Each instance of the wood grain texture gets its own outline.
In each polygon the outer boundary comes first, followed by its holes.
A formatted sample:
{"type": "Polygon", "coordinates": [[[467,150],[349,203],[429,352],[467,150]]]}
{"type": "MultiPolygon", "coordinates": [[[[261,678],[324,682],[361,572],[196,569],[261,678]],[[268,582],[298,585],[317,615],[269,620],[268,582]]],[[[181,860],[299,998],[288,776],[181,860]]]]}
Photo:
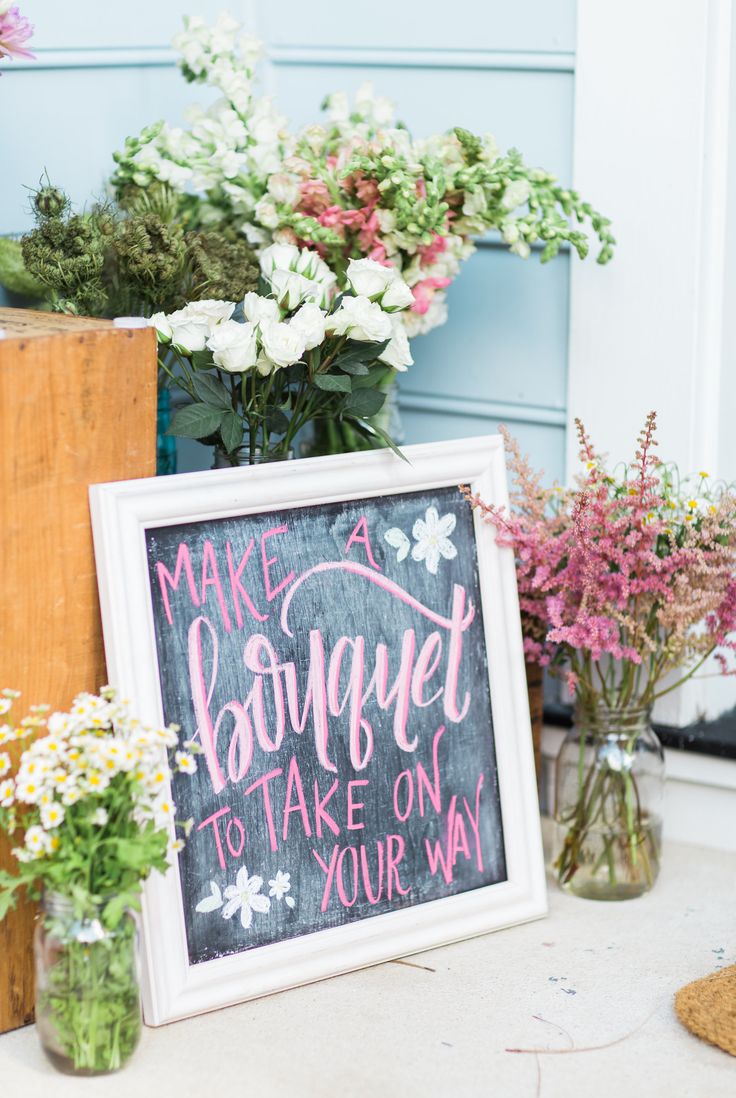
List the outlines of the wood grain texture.
{"type": "MultiPolygon", "coordinates": [[[[4,574],[0,592],[0,683],[23,691],[17,710],[22,714],[30,704],[48,702],[53,708],[66,707],[78,691],[98,689],[106,680],[88,503],[88,486],[92,483],[154,475],[157,372],[154,333],[150,330],[117,330],[111,322],[0,308],[0,438],[0,560],[4,574]]],[[[32,1020],[33,988],[31,945],[33,911],[25,906],[0,923],[0,1033],[32,1020]]],[[[8,849],[1,845],[0,865],[8,866],[8,849]]]]}

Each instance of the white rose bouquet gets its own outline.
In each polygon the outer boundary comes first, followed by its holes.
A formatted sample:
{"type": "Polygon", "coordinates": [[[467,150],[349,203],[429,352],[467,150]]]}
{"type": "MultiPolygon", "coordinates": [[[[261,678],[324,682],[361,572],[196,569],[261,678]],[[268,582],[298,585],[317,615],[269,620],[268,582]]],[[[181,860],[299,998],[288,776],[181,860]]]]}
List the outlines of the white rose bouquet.
{"type": "Polygon", "coordinates": [[[162,350],[161,367],[175,384],[186,393],[190,401],[175,414],[169,429],[172,435],[195,438],[219,450],[224,462],[234,465],[286,458],[293,449],[297,434],[309,423],[320,423],[326,431],[350,435],[354,449],[378,439],[395,449],[393,442],[376,417],[386,401],[385,387],[397,371],[404,371],[413,362],[400,316],[414,298],[397,270],[368,259],[349,261],[345,275],[346,291],[338,293],[335,274],[314,250],[278,243],[265,248],[259,256],[264,294],[249,291],[242,302],[198,301],[168,315],[158,313],[151,318],[162,350]]]}

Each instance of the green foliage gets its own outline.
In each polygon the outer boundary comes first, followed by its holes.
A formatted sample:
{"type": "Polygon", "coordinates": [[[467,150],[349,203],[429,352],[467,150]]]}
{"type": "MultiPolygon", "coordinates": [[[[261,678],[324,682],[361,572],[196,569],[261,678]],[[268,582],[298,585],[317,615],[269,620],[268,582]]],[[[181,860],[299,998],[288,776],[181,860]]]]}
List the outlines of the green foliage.
{"type": "MultiPolygon", "coordinates": [[[[190,302],[214,297],[235,300],[258,286],[259,270],[253,251],[242,237],[236,238],[226,227],[190,232],[173,193],[162,183],[148,189],[127,193],[127,206],[100,203],[81,213],[73,213],[65,193],[47,184],[33,196],[37,227],[22,238],[19,255],[23,282],[56,310],[69,313],[101,316],[140,315],[175,311],[190,302]]],[[[14,289],[20,275],[0,254],[0,282],[14,289]]],[[[14,256],[12,242],[3,245],[10,260],[14,256]]]]}
{"type": "Polygon", "coordinates": [[[0,236],[0,284],[12,293],[34,300],[40,300],[44,298],[45,292],[43,285],[34,278],[28,271],[25,266],[20,242],[11,238],[0,236]]]}

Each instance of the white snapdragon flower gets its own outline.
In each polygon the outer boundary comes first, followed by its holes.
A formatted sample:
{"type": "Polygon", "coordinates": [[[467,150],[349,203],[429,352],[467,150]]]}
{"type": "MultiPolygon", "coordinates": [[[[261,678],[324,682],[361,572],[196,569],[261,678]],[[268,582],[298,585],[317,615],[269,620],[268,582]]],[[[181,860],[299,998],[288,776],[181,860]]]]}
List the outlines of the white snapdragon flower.
{"type": "Polygon", "coordinates": [[[298,332],[304,341],[304,350],[310,350],[322,344],[325,338],[326,330],[326,315],[317,304],[309,302],[302,305],[299,309],[288,321],[289,326],[298,332]]]}
{"type": "Polygon", "coordinates": [[[504,208],[510,210],[522,205],[528,200],[531,190],[529,181],[525,179],[521,179],[513,181],[507,185],[503,195],[502,204],[504,208]]]}
{"type": "MultiPolygon", "coordinates": [[[[264,354],[272,367],[284,368],[295,363],[300,360],[305,351],[305,341],[303,336],[297,329],[292,327],[287,323],[264,321],[260,326],[260,337],[264,354]]],[[[270,372],[265,363],[258,367],[261,372],[270,372]]]]}
{"type": "Polygon", "coordinates": [[[287,205],[291,207],[295,207],[300,199],[300,188],[298,179],[284,172],[279,172],[270,176],[268,182],[268,192],[276,202],[287,205]]]}
{"type": "Polygon", "coordinates": [[[356,94],[355,104],[357,112],[368,122],[380,128],[391,126],[394,120],[394,105],[387,97],[376,96],[373,83],[368,80],[360,86],[356,94]]]}
{"type": "Polygon", "coordinates": [[[267,229],[274,229],[278,226],[280,219],[273,197],[267,194],[262,197],[256,204],[254,211],[257,220],[267,229]]]}
{"type": "Polygon", "coordinates": [[[350,104],[347,94],[343,91],[339,91],[328,96],[325,101],[325,107],[327,111],[328,118],[333,122],[338,123],[348,123],[350,116],[350,104]]]}
{"type": "Polygon", "coordinates": [[[327,329],[338,335],[348,335],[354,340],[373,342],[380,342],[391,337],[392,333],[391,319],[376,302],[371,302],[366,296],[344,297],[340,308],[333,315],[327,318],[327,329]]]}
{"type": "Polygon", "coordinates": [[[392,336],[389,344],[379,357],[379,361],[383,362],[400,372],[404,372],[414,362],[410,349],[409,342],[404,325],[399,317],[391,317],[392,336]]]}
{"type": "Polygon", "coordinates": [[[245,296],[243,302],[243,309],[246,319],[255,325],[268,321],[278,322],[282,318],[277,302],[272,298],[264,297],[253,291],[249,291],[245,296]]]}
{"type": "Polygon", "coordinates": [[[229,372],[241,374],[255,365],[257,356],[255,328],[250,322],[242,323],[229,319],[222,322],[208,340],[207,345],[212,354],[215,365],[229,372]]]}

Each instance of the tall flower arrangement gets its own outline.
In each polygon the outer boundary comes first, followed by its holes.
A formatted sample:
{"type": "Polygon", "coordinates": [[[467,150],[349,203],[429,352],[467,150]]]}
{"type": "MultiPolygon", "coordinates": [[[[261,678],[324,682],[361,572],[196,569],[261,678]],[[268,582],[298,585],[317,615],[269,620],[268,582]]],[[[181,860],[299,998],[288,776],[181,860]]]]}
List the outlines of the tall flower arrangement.
{"type": "Polygon", "coordinates": [[[587,896],[624,898],[650,888],[658,872],[661,820],[652,790],[663,774],[661,748],[647,722],[652,703],[684,684],[714,656],[724,673],[733,673],[731,655],[736,649],[736,495],[725,485],[712,485],[706,472],[680,480],[677,470],[656,458],[655,413],[649,414],[631,465],[609,471],[578,420],[577,425],[583,471],[574,489],[545,488],[506,433],[515,487],[511,513],[470,496],[471,503],[494,528],[499,543],[515,550],[526,656],[564,676],[577,703],[577,728],[564,743],[558,760],[555,814],[561,838],[554,865],[561,885],[587,896]]]}
{"type": "MultiPolygon", "coordinates": [[[[600,239],[599,263],[610,260],[614,243],[608,220],[546,170],[529,167],[515,149],[502,155],[491,135],[477,136],[459,128],[418,141],[396,118],[392,104],[364,84],[352,104],[343,92],[327,96],[325,121],[292,133],[270,99],[254,93],[255,66],[262,47],[225,14],[210,27],[200,18],[186,18],[184,31],[174,39],[184,77],[220,93],[210,108],[192,107],[183,128],[158,122],[128,140],[116,157],[113,187],[122,206],[137,202],[140,195],[164,185],[178,195],[179,215],[190,227],[223,224],[244,235],[259,250],[278,242],[312,250],[329,265],[339,290],[348,289],[347,272],[351,261],[369,259],[398,272],[413,296],[400,321],[408,338],[430,331],[447,319],[447,289],[475,248],[474,238],[496,231],[512,252],[525,258],[538,243],[542,262],[552,259],[563,245],[570,245],[582,259],[588,254],[590,230],[600,239]]],[[[359,440],[343,437],[339,448],[350,449],[359,440]]]]}

